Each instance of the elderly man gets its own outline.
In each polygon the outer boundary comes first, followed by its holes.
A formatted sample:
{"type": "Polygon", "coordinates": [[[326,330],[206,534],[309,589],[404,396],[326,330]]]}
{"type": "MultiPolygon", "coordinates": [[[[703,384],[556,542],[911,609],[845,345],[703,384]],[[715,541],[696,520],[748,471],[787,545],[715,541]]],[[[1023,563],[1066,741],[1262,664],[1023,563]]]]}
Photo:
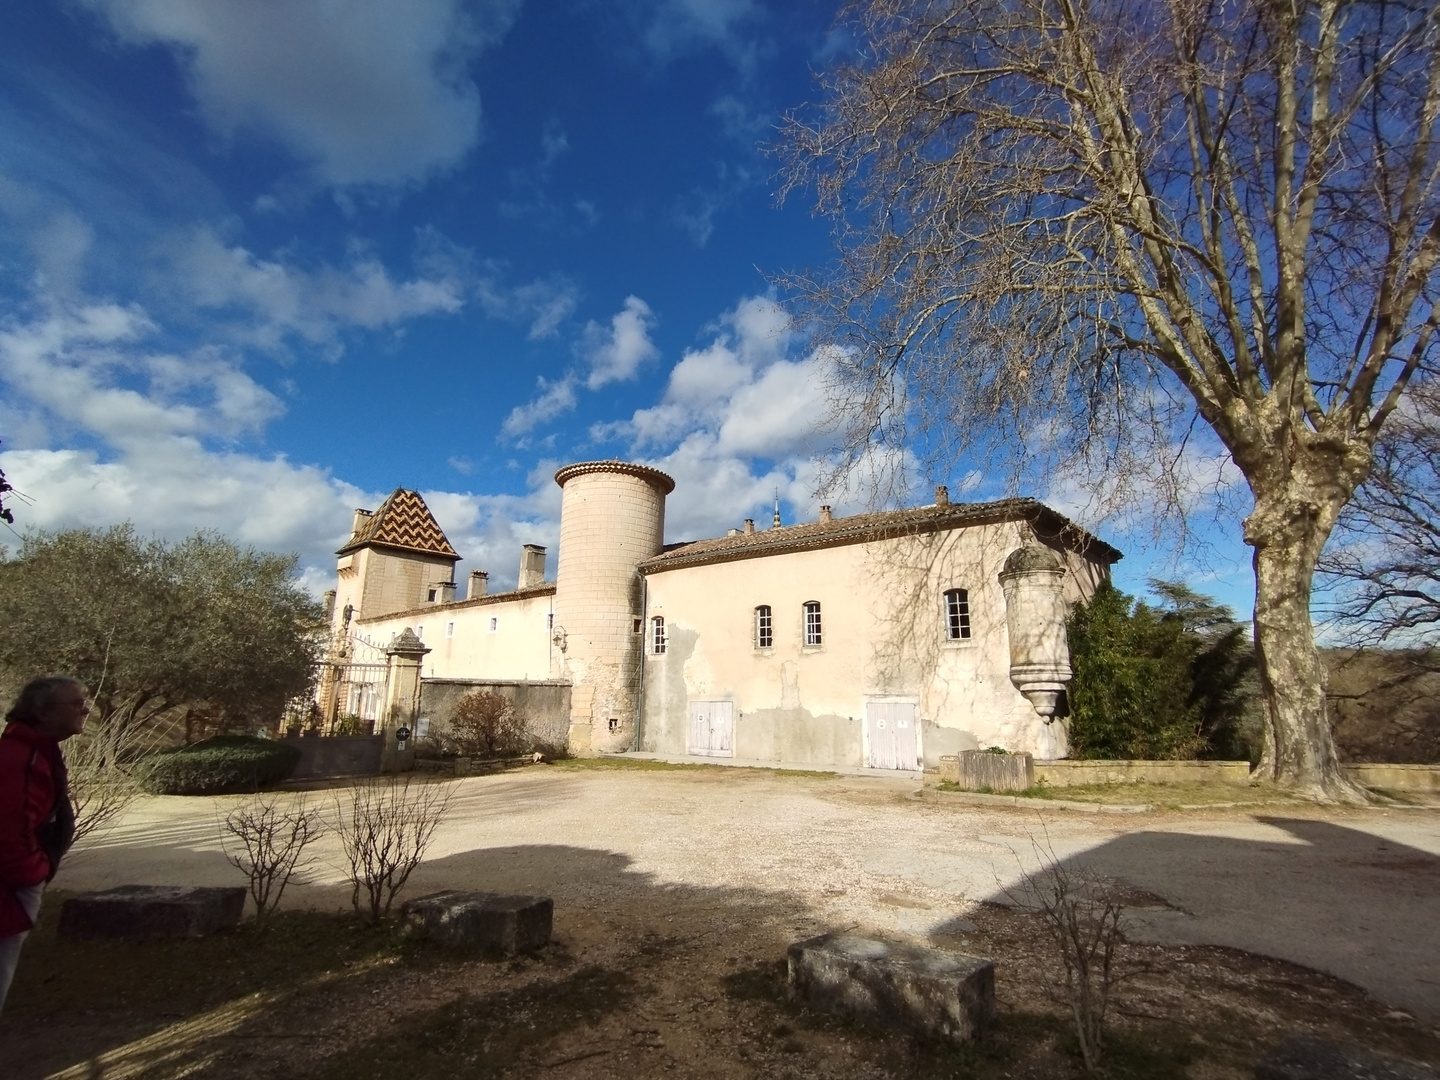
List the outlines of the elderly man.
{"type": "Polygon", "coordinates": [[[74,836],[74,811],[69,797],[67,775],[59,743],[82,732],[89,709],[84,685],[71,678],[54,677],[35,680],[25,686],[6,716],[7,723],[0,737],[0,1009],[4,1002],[17,965],[21,944],[37,918],[44,885],[52,879],[74,836]]]}

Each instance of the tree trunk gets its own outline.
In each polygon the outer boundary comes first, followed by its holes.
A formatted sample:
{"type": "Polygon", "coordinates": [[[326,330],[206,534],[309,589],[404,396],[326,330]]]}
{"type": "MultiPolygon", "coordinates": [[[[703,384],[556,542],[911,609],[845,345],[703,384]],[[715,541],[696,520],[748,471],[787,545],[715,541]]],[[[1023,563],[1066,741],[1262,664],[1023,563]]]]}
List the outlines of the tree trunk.
{"type": "Polygon", "coordinates": [[[1267,717],[1266,746],[1255,776],[1325,800],[1366,802],[1365,792],[1345,776],[1335,751],[1327,705],[1324,667],[1314,639],[1310,610],[1313,571],[1335,517],[1312,505],[1292,501],[1270,502],[1257,499],[1256,511],[1245,521],[1245,541],[1253,547],[1256,590],[1254,622],[1257,663],[1267,717]]]}

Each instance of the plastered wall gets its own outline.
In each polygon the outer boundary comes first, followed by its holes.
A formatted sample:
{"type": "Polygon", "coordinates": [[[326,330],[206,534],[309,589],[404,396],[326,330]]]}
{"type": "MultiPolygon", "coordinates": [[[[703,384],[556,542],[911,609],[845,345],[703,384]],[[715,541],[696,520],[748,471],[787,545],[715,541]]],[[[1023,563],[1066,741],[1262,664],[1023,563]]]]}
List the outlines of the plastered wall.
{"type": "MultiPolygon", "coordinates": [[[[657,656],[646,639],[642,748],[656,753],[685,754],[690,700],[729,700],[735,709],[734,756],[820,764],[863,765],[863,721],[867,700],[907,701],[917,705],[921,757],[933,768],[942,754],[997,745],[1047,758],[1055,753],[1053,734],[1009,681],[1009,646],[999,574],[1006,556],[1023,542],[1019,523],[998,524],[657,572],[648,575],[648,618],[666,619],[667,651],[657,656]],[[962,587],[969,593],[971,636],[967,642],[946,640],[943,591],[962,587]],[[811,599],[822,603],[822,645],[803,645],[803,604],[811,599]],[[763,603],[773,608],[774,643],[768,650],[755,646],[754,610],[763,603]]],[[[1066,550],[1065,596],[1070,603],[1090,595],[1109,569],[1066,550]]]]}
{"type": "Polygon", "coordinates": [[[550,586],[510,600],[503,593],[477,602],[460,602],[411,610],[378,619],[362,619],[355,624],[354,632],[381,649],[406,626],[410,627],[431,651],[423,658],[421,678],[482,678],[505,680],[550,680],[553,648],[549,630],[554,590],[550,586]]]}

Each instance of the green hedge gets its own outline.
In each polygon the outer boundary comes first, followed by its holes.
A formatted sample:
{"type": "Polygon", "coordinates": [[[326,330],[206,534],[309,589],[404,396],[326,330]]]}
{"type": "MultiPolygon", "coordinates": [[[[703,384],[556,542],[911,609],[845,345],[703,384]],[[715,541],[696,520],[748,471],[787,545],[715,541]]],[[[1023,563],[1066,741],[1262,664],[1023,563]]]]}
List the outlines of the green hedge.
{"type": "Polygon", "coordinates": [[[298,764],[301,754],[297,748],[266,739],[247,736],[216,736],[198,743],[151,755],[137,764],[136,775],[142,790],[152,794],[179,795],[211,795],[255,791],[288,778],[298,764]]]}

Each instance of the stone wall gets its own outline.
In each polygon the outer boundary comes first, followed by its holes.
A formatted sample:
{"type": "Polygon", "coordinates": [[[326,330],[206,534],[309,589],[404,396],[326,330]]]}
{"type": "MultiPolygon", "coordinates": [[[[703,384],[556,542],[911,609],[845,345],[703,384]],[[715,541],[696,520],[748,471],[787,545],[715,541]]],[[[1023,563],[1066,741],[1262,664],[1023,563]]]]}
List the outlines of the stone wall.
{"type": "Polygon", "coordinates": [[[290,778],[290,780],[346,776],[375,775],[380,773],[385,740],[383,735],[367,736],[324,736],[288,737],[277,741],[300,750],[301,758],[290,778]]]}
{"type": "Polygon", "coordinates": [[[570,683],[554,680],[514,681],[447,678],[421,678],[419,716],[430,719],[432,735],[447,728],[457,702],[467,694],[478,691],[498,693],[511,701],[517,713],[525,718],[536,741],[553,746],[565,747],[569,727],[571,688],[570,683]]]}
{"type": "Polygon", "coordinates": [[[1063,760],[1059,761],[1035,761],[1034,766],[1035,782],[1057,787],[1112,783],[1142,782],[1165,783],[1222,783],[1243,784],[1249,782],[1250,764],[1245,761],[1158,761],[1136,760],[1063,760]]]}

